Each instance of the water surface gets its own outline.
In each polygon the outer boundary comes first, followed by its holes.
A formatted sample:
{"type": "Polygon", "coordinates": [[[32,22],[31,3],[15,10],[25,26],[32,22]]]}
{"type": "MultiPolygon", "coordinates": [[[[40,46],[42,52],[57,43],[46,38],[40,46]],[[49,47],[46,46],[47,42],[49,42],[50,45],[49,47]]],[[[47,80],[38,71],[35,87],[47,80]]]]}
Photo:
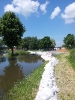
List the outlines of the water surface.
{"type": "Polygon", "coordinates": [[[14,82],[16,82],[16,81],[21,79],[25,77],[31,73],[32,71],[43,63],[43,58],[42,60],[40,56],[32,55],[24,55],[22,56],[17,56],[9,59],[7,58],[0,59],[0,96],[2,96],[6,93],[8,93],[6,92],[10,89],[14,82]]]}

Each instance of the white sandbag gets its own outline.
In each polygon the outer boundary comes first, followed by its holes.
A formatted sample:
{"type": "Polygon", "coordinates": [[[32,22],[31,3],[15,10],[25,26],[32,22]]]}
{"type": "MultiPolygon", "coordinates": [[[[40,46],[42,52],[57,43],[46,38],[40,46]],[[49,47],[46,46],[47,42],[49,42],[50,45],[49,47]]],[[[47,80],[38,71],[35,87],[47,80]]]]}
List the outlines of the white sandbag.
{"type": "Polygon", "coordinates": [[[47,87],[45,89],[44,87],[41,91],[40,90],[38,94],[37,92],[37,95],[35,99],[36,100],[38,100],[38,98],[39,97],[41,98],[39,100],[44,100],[48,100],[53,97],[54,93],[55,92],[47,87]]]}
{"type": "Polygon", "coordinates": [[[57,94],[56,94],[59,90],[56,85],[56,83],[54,75],[54,67],[58,62],[58,60],[53,57],[52,56],[52,55],[47,52],[43,52],[41,55],[41,57],[45,60],[49,60],[49,63],[46,64],[44,68],[44,72],[43,72],[39,87],[38,93],[37,94],[35,100],[57,100],[57,94]]]}

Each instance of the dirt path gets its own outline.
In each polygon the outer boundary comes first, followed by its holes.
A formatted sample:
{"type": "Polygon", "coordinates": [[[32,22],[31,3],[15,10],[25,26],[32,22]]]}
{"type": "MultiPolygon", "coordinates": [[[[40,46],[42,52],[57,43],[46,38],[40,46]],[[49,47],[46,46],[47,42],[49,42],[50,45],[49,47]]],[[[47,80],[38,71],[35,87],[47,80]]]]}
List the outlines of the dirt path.
{"type": "Polygon", "coordinates": [[[60,54],[62,55],[58,56],[59,60],[58,66],[57,64],[55,68],[55,72],[56,82],[59,89],[60,89],[58,95],[58,100],[75,100],[75,72],[72,68],[67,58],[67,56],[70,54],[66,53],[64,54],[60,54]]]}

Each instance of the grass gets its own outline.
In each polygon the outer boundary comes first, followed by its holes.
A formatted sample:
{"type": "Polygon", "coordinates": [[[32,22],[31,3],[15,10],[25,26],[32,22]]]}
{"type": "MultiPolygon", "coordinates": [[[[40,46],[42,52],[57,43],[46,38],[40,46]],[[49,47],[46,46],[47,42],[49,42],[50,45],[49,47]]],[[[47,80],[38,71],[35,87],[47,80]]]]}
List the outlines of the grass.
{"type": "Polygon", "coordinates": [[[33,72],[29,77],[24,79],[20,81],[15,84],[14,85],[10,91],[4,96],[3,100],[34,100],[34,99],[36,96],[38,90],[39,84],[42,76],[43,70],[44,72],[44,67],[47,62],[44,62],[42,65],[35,70],[33,72]]]}
{"type": "MultiPolygon", "coordinates": [[[[70,62],[68,58],[70,57],[70,54],[68,53],[62,53],[64,54],[60,54],[56,56],[59,60],[59,62],[56,66],[55,68],[55,72],[56,82],[59,89],[60,89],[57,95],[58,95],[58,100],[75,100],[75,70],[73,68],[71,63],[70,62]]],[[[10,91],[4,96],[3,100],[34,100],[35,97],[37,93],[39,85],[39,83],[41,79],[42,74],[44,70],[44,67],[47,62],[44,62],[41,66],[34,71],[33,72],[29,77],[20,81],[19,81],[15,84],[14,85],[10,91]]],[[[73,57],[72,61],[74,59],[73,57]]]]}
{"type": "Polygon", "coordinates": [[[56,82],[59,89],[60,89],[57,95],[58,95],[58,100],[75,100],[75,71],[72,67],[72,66],[69,61],[68,59],[69,55],[69,53],[63,53],[65,54],[61,54],[56,57],[59,59],[59,63],[57,64],[55,68],[55,72],[56,82]]]}
{"type": "Polygon", "coordinates": [[[75,71],[75,49],[71,49],[73,50],[70,50],[70,54],[68,58],[70,63],[71,63],[72,66],[75,71]]]}
{"type": "MultiPolygon", "coordinates": [[[[20,50],[14,50],[14,55],[13,56],[21,55],[28,54],[30,53],[28,51],[20,50]]],[[[8,54],[7,53],[7,57],[12,57],[11,52],[11,50],[7,50],[8,54]]]]}

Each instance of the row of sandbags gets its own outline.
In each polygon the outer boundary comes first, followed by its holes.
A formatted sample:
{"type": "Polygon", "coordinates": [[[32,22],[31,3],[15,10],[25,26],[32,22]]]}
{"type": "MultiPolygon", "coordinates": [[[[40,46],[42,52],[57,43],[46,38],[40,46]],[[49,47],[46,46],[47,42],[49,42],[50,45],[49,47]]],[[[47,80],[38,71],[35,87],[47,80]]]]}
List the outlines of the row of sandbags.
{"type": "Polygon", "coordinates": [[[40,53],[42,58],[45,60],[49,60],[49,63],[46,64],[44,68],[45,69],[42,75],[42,78],[40,82],[39,89],[36,96],[35,100],[57,100],[57,93],[59,90],[57,87],[55,80],[54,73],[54,67],[58,62],[58,61],[55,57],[51,57],[53,56],[49,53],[47,52],[41,52],[43,53],[39,52],[36,54],[40,53]]]}

